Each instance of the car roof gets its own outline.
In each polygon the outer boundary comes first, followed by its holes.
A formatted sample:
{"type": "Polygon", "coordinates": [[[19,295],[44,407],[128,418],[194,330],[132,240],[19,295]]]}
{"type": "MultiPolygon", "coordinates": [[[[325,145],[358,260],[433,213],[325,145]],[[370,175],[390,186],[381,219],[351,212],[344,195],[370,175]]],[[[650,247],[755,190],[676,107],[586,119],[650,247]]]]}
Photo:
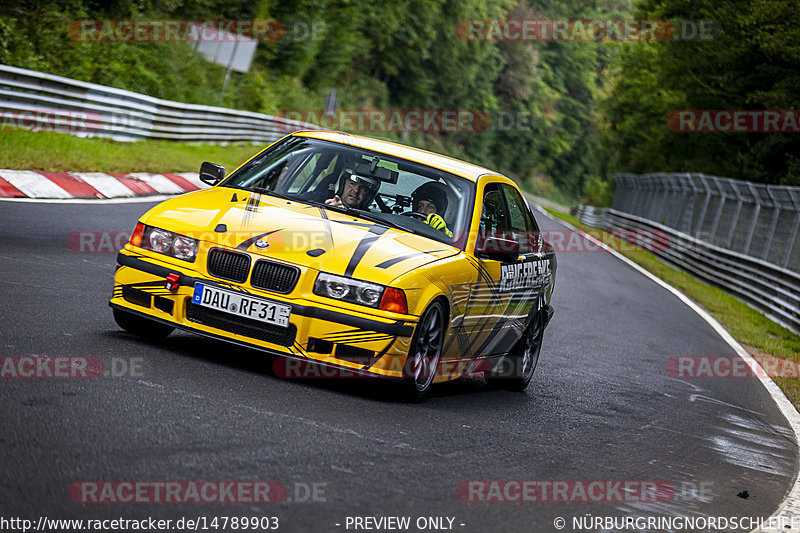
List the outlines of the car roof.
{"type": "Polygon", "coordinates": [[[368,150],[395,156],[412,161],[417,162],[448,172],[475,182],[482,176],[488,174],[506,177],[498,172],[454,158],[389,141],[340,132],[325,130],[305,130],[292,133],[293,135],[340,143],[368,150]]]}

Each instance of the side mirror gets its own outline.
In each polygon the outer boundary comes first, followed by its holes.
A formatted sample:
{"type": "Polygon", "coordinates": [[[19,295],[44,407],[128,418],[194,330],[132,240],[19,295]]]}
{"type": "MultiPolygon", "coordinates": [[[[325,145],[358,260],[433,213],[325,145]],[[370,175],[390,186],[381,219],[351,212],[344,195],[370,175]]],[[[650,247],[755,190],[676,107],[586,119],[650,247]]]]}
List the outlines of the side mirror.
{"type": "Polygon", "coordinates": [[[201,181],[209,185],[214,186],[225,178],[225,168],[210,162],[203,162],[200,168],[199,177],[201,181]]]}
{"type": "Polygon", "coordinates": [[[483,242],[476,247],[476,253],[488,259],[508,262],[515,261],[519,255],[520,245],[518,241],[500,237],[487,237],[483,242]]]}

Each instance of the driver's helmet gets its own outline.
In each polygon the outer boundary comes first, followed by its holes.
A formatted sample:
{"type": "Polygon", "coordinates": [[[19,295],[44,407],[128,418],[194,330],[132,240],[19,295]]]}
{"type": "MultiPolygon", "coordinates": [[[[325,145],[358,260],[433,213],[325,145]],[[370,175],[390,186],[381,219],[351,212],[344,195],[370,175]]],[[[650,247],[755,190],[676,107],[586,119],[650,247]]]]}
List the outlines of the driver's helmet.
{"type": "Polygon", "coordinates": [[[368,192],[361,206],[358,207],[361,209],[366,209],[373,201],[377,195],[380,185],[380,180],[376,177],[357,174],[356,172],[349,168],[343,170],[337,189],[337,195],[343,195],[345,181],[349,180],[353,182],[358,182],[366,185],[368,192]]]}
{"type": "Polygon", "coordinates": [[[412,194],[412,210],[416,212],[418,203],[421,200],[429,201],[435,205],[438,215],[444,217],[448,204],[447,188],[443,183],[430,181],[417,188],[412,194]]]}

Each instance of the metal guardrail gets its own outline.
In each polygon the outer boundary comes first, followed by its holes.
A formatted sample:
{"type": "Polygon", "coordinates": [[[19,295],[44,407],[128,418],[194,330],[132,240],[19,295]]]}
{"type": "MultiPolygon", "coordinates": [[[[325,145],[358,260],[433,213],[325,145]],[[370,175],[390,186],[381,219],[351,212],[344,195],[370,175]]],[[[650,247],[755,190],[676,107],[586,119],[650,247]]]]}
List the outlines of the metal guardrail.
{"type": "MultiPolygon", "coordinates": [[[[689,273],[739,298],[762,312],[769,318],[796,333],[800,333],[800,273],[765,260],[770,245],[760,245],[762,258],[723,247],[648,218],[620,210],[616,206],[628,206],[637,211],[657,210],[667,220],[685,225],[687,220],[694,220],[693,228],[702,228],[704,216],[693,216],[692,211],[675,213],[659,205],[659,200],[653,200],[653,188],[651,183],[651,188],[642,187],[635,193],[644,205],[631,202],[630,197],[614,200],[615,209],[601,209],[581,205],[575,216],[585,224],[611,231],[624,230],[639,235],[645,231],[653,242],[653,252],[665,262],[689,273]]],[[[746,235],[752,240],[757,233],[755,221],[760,210],[756,208],[746,218],[749,228],[746,235]]],[[[771,235],[774,242],[779,214],[771,213],[771,222],[765,236],[771,235]]],[[[730,235],[736,225],[719,227],[719,219],[725,208],[717,205],[717,213],[712,218],[719,229],[725,228],[730,235]]],[[[700,208],[707,212],[711,199],[700,197],[700,208]]],[[[791,200],[797,188],[782,187],[791,200]]],[[[677,189],[666,189],[667,194],[675,194],[677,189]]],[[[742,187],[754,186],[745,182],[736,185],[742,187]]],[[[736,211],[741,214],[743,206],[737,206],[736,211]]],[[[632,176],[624,175],[623,180],[631,180],[632,176]]],[[[684,182],[677,185],[692,189],[684,182]]],[[[702,176],[706,180],[722,179],[702,176]]],[[[668,200],[661,198],[660,203],[665,204],[668,200]]],[[[616,195],[620,194],[620,180],[616,195]]],[[[675,199],[669,205],[676,206],[675,199]]],[[[627,194],[623,188],[623,197],[627,194]]]]}
{"type": "Polygon", "coordinates": [[[604,228],[607,222],[606,216],[608,209],[585,205],[579,205],[574,214],[581,222],[590,226],[604,228]]]}
{"type": "Polygon", "coordinates": [[[28,129],[37,129],[64,131],[84,137],[108,137],[122,141],[157,139],[190,142],[220,142],[247,141],[269,143],[293,131],[304,129],[320,129],[316,125],[253,112],[164,100],[133,92],[0,64],[0,112],[3,126],[11,124],[28,129]]]}
{"type": "Polygon", "coordinates": [[[615,174],[617,185],[613,206],[615,210],[648,219],[720,247],[764,260],[796,272],[800,272],[800,239],[797,234],[800,227],[800,187],[767,185],[698,174],[661,174],[638,175],[615,174]]]}

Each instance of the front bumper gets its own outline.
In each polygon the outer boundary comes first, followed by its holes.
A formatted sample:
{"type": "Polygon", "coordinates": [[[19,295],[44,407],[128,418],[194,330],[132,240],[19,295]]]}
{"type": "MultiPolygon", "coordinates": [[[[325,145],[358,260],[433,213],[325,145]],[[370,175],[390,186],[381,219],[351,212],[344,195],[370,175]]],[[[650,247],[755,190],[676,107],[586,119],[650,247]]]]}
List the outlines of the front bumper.
{"type": "Polygon", "coordinates": [[[285,357],[348,370],[361,375],[401,378],[416,321],[375,317],[356,309],[345,309],[328,306],[300,297],[291,297],[214,279],[184,267],[179,268],[156,258],[124,250],[118,254],[113,297],[108,304],[112,307],[185,330],[285,357]],[[288,328],[252,321],[192,304],[191,300],[196,282],[247,292],[255,296],[290,305],[292,309],[288,328]],[[171,275],[177,279],[172,290],[165,288],[166,278],[171,275]]]}

